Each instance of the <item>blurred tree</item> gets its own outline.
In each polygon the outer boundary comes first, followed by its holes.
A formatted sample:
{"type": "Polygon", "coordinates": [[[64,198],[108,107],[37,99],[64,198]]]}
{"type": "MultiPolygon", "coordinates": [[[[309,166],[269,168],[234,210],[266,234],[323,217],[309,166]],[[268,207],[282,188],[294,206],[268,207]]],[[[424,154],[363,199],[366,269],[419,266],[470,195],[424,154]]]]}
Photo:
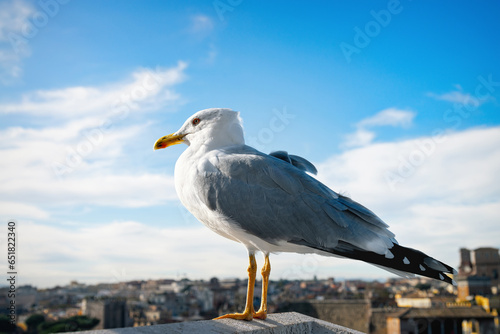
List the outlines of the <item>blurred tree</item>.
{"type": "Polygon", "coordinates": [[[45,322],[41,323],[38,327],[38,333],[41,334],[57,333],[64,332],[72,332],[85,330],[89,330],[95,327],[99,322],[99,320],[94,318],[89,318],[86,316],[75,316],[68,318],[53,322],[45,322]]]}
{"type": "Polygon", "coordinates": [[[16,331],[16,325],[11,324],[10,318],[6,315],[2,314],[1,316],[0,314],[0,333],[15,333],[16,331]]]}
{"type": "Polygon", "coordinates": [[[37,327],[42,323],[45,321],[45,316],[41,314],[34,314],[27,318],[27,319],[25,322],[28,327],[28,333],[36,333],[37,331],[37,327]]]}

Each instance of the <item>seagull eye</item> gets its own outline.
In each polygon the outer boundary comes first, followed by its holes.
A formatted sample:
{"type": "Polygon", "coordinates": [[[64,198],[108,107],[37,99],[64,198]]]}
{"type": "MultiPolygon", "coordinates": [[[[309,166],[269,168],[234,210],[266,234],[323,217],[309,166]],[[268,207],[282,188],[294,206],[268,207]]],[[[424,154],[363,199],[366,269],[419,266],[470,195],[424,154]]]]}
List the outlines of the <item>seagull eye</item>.
{"type": "Polygon", "coordinates": [[[192,120],[192,124],[195,126],[200,123],[200,119],[199,118],[195,118],[192,120]]]}

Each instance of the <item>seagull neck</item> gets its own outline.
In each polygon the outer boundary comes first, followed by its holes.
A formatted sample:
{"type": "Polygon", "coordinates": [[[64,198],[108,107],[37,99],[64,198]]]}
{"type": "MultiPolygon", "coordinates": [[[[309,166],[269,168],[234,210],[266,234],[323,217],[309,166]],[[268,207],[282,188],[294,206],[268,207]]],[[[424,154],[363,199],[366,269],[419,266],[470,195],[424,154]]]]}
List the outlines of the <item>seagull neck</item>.
{"type": "Polygon", "coordinates": [[[206,142],[200,143],[192,143],[189,148],[191,155],[197,156],[198,155],[203,155],[211,151],[221,149],[232,146],[241,145],[245,145],[244,141],[212,140],[206,142]]]}
{"type": "Polygon", "coordinates": [[[194,139],[190,144],[190,149],[197,152],[201,152],[205,153],[212,150],[215,150],[230,146],[240,145],[244,145],[245,143],[242,127],[238,124],[234,124],[225,131],[219,131],[215,130],[205,133],[201,136],[194,139]]]}

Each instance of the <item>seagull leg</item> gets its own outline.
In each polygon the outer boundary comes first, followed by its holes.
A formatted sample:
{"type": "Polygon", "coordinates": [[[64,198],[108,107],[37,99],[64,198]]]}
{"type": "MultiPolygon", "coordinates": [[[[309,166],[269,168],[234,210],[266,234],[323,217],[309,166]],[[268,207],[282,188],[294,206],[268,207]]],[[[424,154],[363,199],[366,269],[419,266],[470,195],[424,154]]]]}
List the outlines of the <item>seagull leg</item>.
{"type": "Polygon", "coordinates": [[[243,313],[237,313],[227,314],[214,319],[223,319],[227,318],[241,320],[253,320],[253,314],[255,313],[253,303],[254,290],[257,266],[254,253],[250,251],[249,256],[249,262],[248,273],[249,275],[247,291],[246,304],[245,309],[243,313]]]}
{"type": "Polygon", "coordinates": [[[269,278],[271,269],[269,258],[269,253],[265,253],[265,261],[264,266],[263,266],[261,271],[262,277],[262,291],[261,304],[259,310],[253,314],[254,318],[263,319],[263,320],[267,318],[267,298],[269,278]]]}

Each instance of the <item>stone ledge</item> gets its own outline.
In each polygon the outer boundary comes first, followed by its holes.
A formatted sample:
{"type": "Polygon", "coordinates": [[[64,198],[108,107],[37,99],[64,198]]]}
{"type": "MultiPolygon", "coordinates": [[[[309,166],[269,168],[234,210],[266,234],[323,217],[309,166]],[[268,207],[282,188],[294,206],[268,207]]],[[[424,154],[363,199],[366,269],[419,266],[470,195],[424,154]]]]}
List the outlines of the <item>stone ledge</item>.
{"type": "Polygon", "coordinates": [[[138,327],[110,329],[80,332],[87,334],[130,334],[141,333],[145,334],[176,333],[233,333],[262,334],[266,333],[281,334],[308,334],[306,333],[322,334],[333,333],[346,334],[350,333],[357,334],[363,333],[344,327],[340,326],[295,312],[271,314],[266,320],[240,321],[229,319],[198,321],[138,327]]]}

